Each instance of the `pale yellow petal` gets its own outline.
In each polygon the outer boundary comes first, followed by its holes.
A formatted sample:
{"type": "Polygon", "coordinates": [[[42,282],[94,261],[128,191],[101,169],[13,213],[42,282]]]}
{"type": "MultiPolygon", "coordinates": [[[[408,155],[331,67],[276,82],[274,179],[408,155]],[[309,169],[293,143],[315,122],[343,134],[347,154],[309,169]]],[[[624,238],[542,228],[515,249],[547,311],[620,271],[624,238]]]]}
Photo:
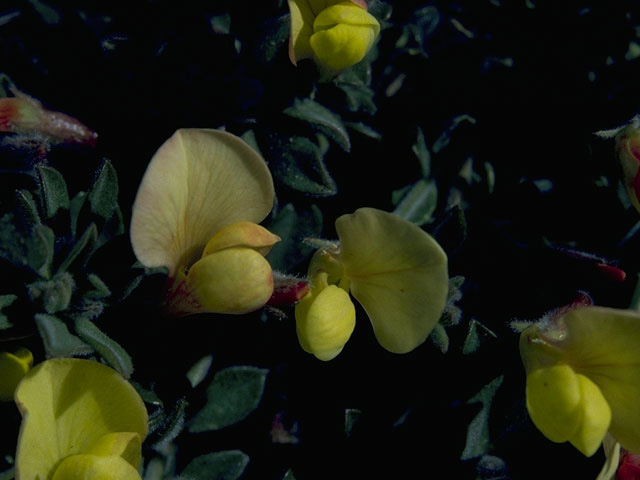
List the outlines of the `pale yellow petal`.
{"type": "Polygon", "coordinates": [[[308,0],[288,0],[291,17],[291,23],[289,49],[289,55],[291,62],[295,65],[300,60],[306,58],[311,58],[313,54],[309,41],[313,31],[313,23],[315,16],[308,0]]]}
{"type": "Polygon", "coordinates": [[[117,456],[101,456],[85,454],[78,454],[65,458],[55,471],[52,480],[140,480],[140,476],[137,470],[122,458],[117,456]]]}
{"type": "Polygon", "coordinates": [[[33,357],[30,351],[24,348],[20,348],[16,351],[12,352],[0,352],[0,401],[9,401],[13,400],[15,390],[19,382],[27,373],[33,364],[33,357]]]}
{"type": "Polygon", "coordinates": [[[411,351],[424,341],[437,323],[443,311],[448,291],[447,257],[443,250],[433,238],[418,227],[390,213],[370,208],[363,208],[350,215],[344,215],[336,220],[336,228],[341,244],[340,258],[345,266],[345,275],[351,282],[351,292],[364,308],[372,323],[376,337],[384,348],[395,353],[405,353],[411,351]]]}
{"type": "Polygon", "coordinates": [[[48,360],[38,365],[27,374],[17,388],[15,398],[23,419],[18,440],[16,459],[16,477],[23,479],[49,478],[58,462],[69,455],[80,453],[104,435],[115,432],[134,432],[142,439],[146,436],[148,428],[148,417],[143,401],[132,386],[113,369],[94,361],[67,358],[48,360]]]}
{"type": "Polygon", "coordinates": [[[195,263],[189,272],[186,280],[193,295],[200,303],[200,311],[217,313],[240,314],[254,311],[262,307],[271,296],[273,292],[273,277],[270,265],[266,259],[258,252],[252,249],[240,247],[233,247],[216,252],[205,257],[195,263]]]}
{"type": "Polygon", "coordinates": [[[353,332],[355,325],[355,308],[347,292],[334,285],[326,285],[326,274],[319,276],[311,290],[296,306],[295,311],[297,335],[302,348],[309,353],[315,355],[318,359],[326,361],[333,359],[340,353],[353,332]]]}
{"type": "Polygon", "coordinates": [[[104,435],[88,446],[82,453],[101,456],[117,456],[122,458],[137,469],[141,461],[141,439],[138,433],[132,432],[115,432],[104,435]]]}
{"type": "Polygon", "coordinates": [[[261,254],[266,255],[270,250],[274,244],[280,241],[280,237],[270,232],[265,228],[259,225],[249,222],[244,221],[234,223],[225,227],[216,233],[207,243],[203,253],[203,257],[208,255],[216,251],[231,247],[243,246],[253,248],[261,254]]]}
{"type": "Polygon", "coordinates": [[[554,442],[564,442],[576,434],[579,428],[582,415],[580,410],[581,392],[580,385],[577,376],[570,366],[564,364],[536,369],[527,375],[526,386],[526,401],[529,414],[536,427],[550,440],[554,442]]]}
{"type": "Polygon", "coordinates": [[[188,267],[200,257],[207,242],[217,231],[234,222],[243,221],[258,223],[263,220],[272,208],[274,197],[274,189],[271,175],[265,162],[256,152],[241,139],[229,133],[217,130],[197,129],[180,129],[163,144],[155,154],[149,164],[139,187],[132,211],[131,238],[133,249],[139,261],[147,267],[167,267],[172,277],[180,266],[188,267]]]}
{"type": "Polygon", "coordinates": [[[597,385],[585,376],[578,374],[577,379],[580,387],[581,395],[580,409],[581,411],[581,420],[579,429],[568,439],[574,446],[586,456],[592,456],[600,447],[609,428],[611,417],[611,410],[608,404],[597,385]]]}

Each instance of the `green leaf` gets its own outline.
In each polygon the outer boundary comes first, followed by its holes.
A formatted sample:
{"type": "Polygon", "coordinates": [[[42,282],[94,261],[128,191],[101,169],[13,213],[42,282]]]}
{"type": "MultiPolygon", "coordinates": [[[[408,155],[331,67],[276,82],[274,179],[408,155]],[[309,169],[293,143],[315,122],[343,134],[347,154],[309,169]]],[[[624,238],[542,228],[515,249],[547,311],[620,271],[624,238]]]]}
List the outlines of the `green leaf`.
{"type": "Polygon", "coordinates": [[[164,480],[164,471],[165,467],[164,462],[161,458],[155,457],[149,461],[145,470],[143,480],[164,480]]]}
{"type": "Polygon", "coordinates": [[[345,94],[348,109],[352,112],[356,112],[361,111],[368,114],[373,114],[377,112],[377,107],[374,101],[375,93],[372,89],[364,85],[355,85],[341,82],[336,84],[345,94]]]}
{"type": "Polygon", "coordinates": [[[59,24],[61,20],[61,16],[59,12],[48,4],[43,2],[39,0],[28,0],[33,7],[35,11],[39,14],[45,24],[50,25],[54,25],[59,24]]]}
{"type": "Polygon", "coordinates": [[[427,147],[425,139],[424,134],[421,128],[418,128],[417,138],[416,143],[412,146],[412,150],[418,159],[420,163],[423,176],[426,180],[430,177],[431,171],[431,155],[427,147]]]}
{"type": "Polygon", "coordinates": [[[392,12],[392,6],[389,4],[380,0],[373,0],[368,3],[368,12],[373,16],[380,21],[384,21],[388,20],[391,16],[392,12]]]}
{"type": "Polygon", "coordinates": [[[6,295],[0,295],[0,330],[11,328],[13,325],[9,320],[9,318],[1,311],[5,308],[10,306],[18,297],[12,294],[6,295]]]}
{"type": "Polygon", "coordinates": [[[279,210],[268,229],[283,239],[275,245],[266,257],[274,270],[285,272],[290,272],[316,248],[302,243],[303,239],[308,237],[315,238],[321,235],[323,224],[323,216],[318,207],[312,205],[310,210],[302,210],[297,213],[293,204],[289,203],[279,210]]]}
{"type": "Polygon", "coordinates": [[[0,480],[12,480],[14,479],[15,471],[14,467],[12,467],[7,470],[3,472],[0,472],[0,480]]]}
{"type": "Polygon", "coordinates": [[[490,335],[494,338],[497,338],[497,335],[492,331],[474,319],[472,319],[469,325],[469,329],[463,345],[462,354],[467,355],[473,353],[478,350],[481,344],[481,334],[478,333],[478,327],[482,329],[482,336],[490,335]]]}
{"type": "Polygon", "coordinates": [[[502,374],[486,385],[475,395],[467,401],[467,404],[481,403],[482,407],[480,411],[468,426],[465,446],[461,456],[461,460],[469,460],[486,454],[489,450],[490,445],[489,426],[489,414],[491,405],[495,395],[503,380],[502,374]]]}
{"type": "Polygon", "coordinates": [[[345,125],[350,128],[361,134],[373,139],[378,140],[382,140],[382,134],[378,131],[371,127],[361,122],[346,122],[345,125]]]}
{"type": "Polygon", "coordinates": [[[0,98],[10,97],[14,96],[12,92],[18,89],[9,76],[4,73],[0,73],[0,98]]]}
{"type": "Polygon", "coordinates": [[[71,334],[67,326],[63,321],[52,315],[42,314],[35,314],[36,325],[42,338],[47,358],[56,357],[67,357],[79,355],[88,355],[93,353],[93,349],[76,336],[71,334]]]}
{"type": "Polygon", "coordinates": [[[67,272],[62,272],[53,277],[51,280],[39,280],[32,283],[27,286],[29,296],[32,301],[41,299],[44,310],[49,314],[53,314],[65,310],[69,307],[73,293],[75,289],[75,282],[72,276],[67,272]]]}
{"type": "Polygon", "coordinates": [[[86,277],[94,288],[94,289],[89,291],[85,293],[84,297],[92,299],[100,299],[109,297],[111,294],[111,292],[107,285],[95,274],[91,273],[86,277]]]}
{"type": "Polygon", "coordinates": [[[227,13],[222,14],[213,16],[208,20],[214,33],[219,34],[229,34],[231,30],[231,16],[227,13]]]}
{"type": "Polygon", "coordinates": [[[31,193],[27,190],[16,190],[16,195],[19,207],[22,213],[28,224],[34,226],[42,223],[41,221],[36,202],[31,193]]]}
{"type": "Polygon", "coordinates": [[[95,180],[91,188],[88,193],[88,199],[93,213],[102,217],[106,220],[111,216],[117,207],[118,187],[118,183],[116,171],[109,160],[105,160],[97,172],[95,180]]]}
{"type": "Polygon", "coordinates": [[[285,185],[295,190],[314,196],[334,196],[337,192],[337,186],[327,169],[321,154],[320,147],[305,137],[293,137],[286,144],[282,145],[278,152],[274,156],[273,166],[275,177],[285,185]]]}
{"type": "Polygon", "coordinates": [[[82,208],[85,204],[87,197],[87,193],[80,190],[70,201],[69,209],[70,217],[70,228],[72,236],[75,238],[77,231],[79,218],[82,208]]]}
{"type": "Polygon", "coordinates": [[[434,181],[428,181],[424,179],[420,179],[414,184],[411,187],[394,210],[394,214],[419,226],[423,225],[432,221],[432,215],[436,208],[438,198],[436,185],[434,181]]]}
{"type": "Polygon", "coordinates": [[[193,389],[194,388],[203,381],[206,377],[210,369],[213,362],[213,355],[207,355],[194,364],[187,372],[186,375],[193,389]]]}
{"type": "Polygon", "coordinates": [[[94,252],[98,241],[98,232],[95,224],[91,223],[80,238],[77,241],[65,259],[58,268],[58,272],[64,272],[78,259],[80,259],[80,265],[84,266],[94,252]]]}
{"type": "Polygon", "coordinates": [[[349,135],[340,117],[322,105],[308,98],[300,100],[296,98],[292,107],[285,109],[284,113],[290,116],[307,122],[333,140],[344,150],[348,152],[351,147],[349,135]]]}
{"type": "Polygon", "coordinates": [[[282,478],[282,480],[296,480],[292,470],[290,469],[289,469],[282,478]]]}
{"type": "Polygon", "coordinates": [[[203,455],[198,457],[191,461],[183,471],[179,478],[181,480],[236,480],[242,476],[249,462],[249,458],[246,454],[239,450],[228,450],[203,455]]]}
{"type": "Polygon", "coordinates": [[[263,156],[261,151],[260,150],[256,136],[254,130],[250,129],[246,131],[241,135],[241,138],[259,154],[263,156]]]}
{"type": "Polygon", "coordinates": [[[36,170],[40,187],[41,195],[44,206],[44,210],[47,218],[53,217],[60,208],[68,210],[70,202],[68,193],[66,183],[61,173],[50,167],[38,166],[36,170]]]}
{"type": "Polygon", "coordinates": [[[262,25],[258,36],[259,40],[256,44],[256,48],[255,52],[257,60],[262,63],[270,63],[276,55],[283,49],[288,41],[290,34],[290,17],[288,13],[279,17],[269,20],[262,25]]]}
{"type": "Polygon", "coordinates": [[[360,409],[348,408],[345,411],[345,434],[348,438],[353,432],[353,430],[362,415],[362,411],[360,409]]]}
{"type": "Polygon", "coordinates": [[[36,225],[32,231],[30,237],[27,247],[26,258],[26,262],[29,267],[41,276],[45,278],[50,278],[52,273],[52,266],[55,250],[55,235],[52,229],[44,225],[36,225]]]}
{"type": "Polygon", "coordinates": [[[107,336],[90,320],[84,317],[78,317],[75,321],[75,330],[82,340],[83,340],[97,351],[103,359],[126,379],[130,377],[133,371],[133,366],[131,358],[121,345],[107,336]]]}
{"type": "Polygon", "coordinates": [[[218,372],[207,390],[207,402],[204,408],[197,413],[189,425],[189,432],[200,432],[218,430],[241,421],[257,408],[263,393],[268,370],[250,366],[236,366],[227,368],[218,372]]]}
{"type": "Polygon", "coordinates": [[[98,248],[106,243],[115,237],[124,233],[124,225],[123,216],[120,207],[116,206],[115,210],[103,226],[100,232],[96,248],[98,248]]]}
{"type": "Polygon", "coordinates": [[[443,354],[448,352],[449,346],[449,338],[445,328],[442,324],[438,323],[435,326],[431,333],[430,332],[429,338],[431,341],[443,354]]]}
{"type": "Polygon", "coordinates": [[[447,128],[443,131],[441,135],[432,146],[433,153],[438,153],[444,149],[450,142],[453,131],[457,129],[462,123],[476,124],[476,120],[471,116],[467,114],[463,114],[453,118],[447,128]]]}
{"type": "Polygon", "coordinates": [[[169,444],[181,433],[185,425],[186,409],[188,405],[186,398],[182,398],[177,401],[169,415],[164,420],[161,426],[162,432],[160,435],[161,438],[152,446],[156,451],[160,452],[169,444]]]}

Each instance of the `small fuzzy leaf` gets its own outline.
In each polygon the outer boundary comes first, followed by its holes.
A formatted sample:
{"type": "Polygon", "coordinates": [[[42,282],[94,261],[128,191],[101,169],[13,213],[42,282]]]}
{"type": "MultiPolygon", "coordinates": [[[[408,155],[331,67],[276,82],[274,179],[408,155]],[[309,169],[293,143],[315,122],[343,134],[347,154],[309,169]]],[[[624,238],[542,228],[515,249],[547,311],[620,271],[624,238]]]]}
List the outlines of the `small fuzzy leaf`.
{"type": "Polygon", "coordinates": [[[361,122],[346,122],[345,125],[350,128],[359,133],[373,139],[378,140],[382,140],[382,134],[376,130],[369,126],[361,122]]]}
{"type": "Polygon", "coordinates": [[[39,166],[37,169],[37,177],[39,182],[44,208],[47,218],[53,217],[60,208],[68,210],[70,202],[68,193],[66,183],[61,173],[51,167],[39,166]]]}
{"type": "Polygon", "coordinates": [[[276,160],[273,167],[276,178],[285,185],[295,190],[314,196],[334,196],[337,192],[337,186],[327,169],[323,159],[320,147],[305,137],[293,137],[279,152],[275,154],[276,160]]]}
{"type": "Polygon", "coordinates": [[[481,403],[482,407],[480,411],[471,422],[468,427],[465,447],[460,458],[464,461],[481,456],[488,453],[490,445],[489,426],[489,414],[491,405],[494,397],[503,380],[503,376],[499,376],[485,386],[475,395],[467,401],[467,404],[477,403],[481,403]]]}
{"type": "Polygon", "coordinates": [[[416,143],[412,146],[412,150],[418,159],[420,163],[423,176],[426,180],[430,177],[431,169],[431,155],[426,144],[424,134],[421,128],[418,128],[417,138],[416,143]]]}
{"type": "Polygon", "coordinates": [[[289,469],[282,478],[282,480],[296,480],[292,470],[290,469],[289,469]]]}
{"type": "Polygon", "coordinates": [[[17,299],[16,295],[9,294],[7,295],[0,295],[0,330],[11,328],[13,325],[5,314],[1,312],[4,308],[8,307],[17,299]]]}
{"type": "Polygon", "coordinates": [[[61,20],[61,16],[59,12],[55,9],[46,3],[39,0],[28,0],[34,9],[40,16],[44,22],[48,25],[54,25],[59,24],[61,20]]]}
{"type": "Polygon", "coordinates": [[[126,380],[130,377],[133,371],[133,366],[131,358],[125,350],[120,345],[105,334],[91,321],[84,317],[80,317],[75,320],[75,330],[79,337],[96,350],[107,363],[122,375],[126,380]]]}
{"type": "Polygon", "coordinates": [[[307,122],[319,130],[333,140],[344,150],[348,152],[351,149],[350,138],[345,126],[340,117],[322,105],[308,98],[300,100],[296,98],[292,107],[285,109],[284,113],[290,116],[307,122]]]}
{"type": "Polygon", "coordinates": [[[432,219],[432,215],[436,208],[437,201],[438,200],[436,182],[420,179],[412,186],[399,203],[393,213],[400,217],[413,223],[419,226],[429,223],[432,219]]]}
{"type": "Polygon", "coordinates": [[[82,208],[85,204],[87,197],[87,193],[80,190],[70,201],[69,209],[70,215],[70,227],[72,236],[75,237],[77,232],[79,218],[82,208]]]}
{"type": "Polygon", "coordinates": [[[194,388],[202,382],[206,377],[210,369],[213,362],[213,355],[207,355],[194,364],[187,372],[186,375],[192,387],[194,388]]]}
{"type": "Polygon", "coordinates": [[[0,98],[10,97],[13,96],[13,91],[17,90],[16,86],[10,78],[9,76],[4,73],[0,73],[0,98]]]}
{"type": "Polygon", "coordinates": [[[186,413],[186,409],[188,406],[188,401],[184,398],[182,398],[177,401],[169,415],[164,420],[161,426],[162,430],[161,437],[153,446],[154,450],[161,452],[163,448],[175,439],[182,431],[184,429],[186,413]]]}
{"type": "Polygon", "coordinates": [[[67,272],[58,273],[52,280],[40,280],[32,283],[27,286],[28,293],[31,300],[41,299],[44,310],[49,314],[53,314],[67,309],[70,303],[75,287],[75,282],[72,276],[67,272]]]}
{"type": "Polygon", "coordinates": [[[262,25],[259,34],[260,39],[257,43],[255,53],[257,60],[262,63],[268,63],[281,51],[284,44],[288,41],[290,33],[290,28],[289,15],[286,14],[279,17],[269,20],[262,25]]]}
{"type": "Polygon", "coordinates": [[[481,343],[481,337],[478,332],[478,328],[482,329],[483,333],[491,336],[497,338],[496,334],[477,321],[475,320],[471,320],[468,332],[463,345],[462,354],[467,355],[473,353],[480,347],[481,343]]]}
{"type": "Polygon", "coordinates": [[[202,455],[192,460],[183,471],[179,478],[181,480],[236,480],[242,476],[249,462],[249,458],[246,454],[239,450],[228,450],[202,455]]]}
{"type": "Polygon", "coordinates": [[[94,289],[89,291],[85,293],[85,298],[95,299],[106,298],[110,296],[111,292],[107,285],[95,274],[91,273],[87,277],[94,289]]]}
{"type": "Polygon", "coordinates": [[[250,366],[235,366],[219,371],[215,376],[207,391],[207,405],[195,415],[189,426],[189,431],[194,433],[220,429],[241,421],[257,408],[262,396],[268,370],[250,366]]]}
{"type": "Polygon", "coordinates": [[[377,112],[377,107],[374,101],[375,93],[371,88],[360,84],[356,85],[340,82],[338,85],[345,95],[348,109],[352,112],[356,112],[361,111],[368,114],[373,114],[377,112]]]}
{"type": "Polygon", "coordinates": [[[280,209],[269,227],[270,231],[279,236],[282,240],[274,246],[266,257],[274,270],[283,272],[290,271],[313,251],[314,247],[304,244],[302,240],[309,237],[314,238],[320,236],[322,230],[323,218],[321,211],[313,204],[309,210],[296,211],[293,204],[289,203],[280,209]]]}
{"type": "Polygon", "coordinates": [[[443,353],[447,353],[449,346],[449,339],[448,335],[444,326],[439,323],[438,322],[430,334],[429,338],[434,345],[443,353]]]}
{"type": "Polygon", "coordinates": [[[359,420],[362,414],[362,410],[351,408],[346,408],[345,411],[345,434],[348,438],[352,434],[355,426],[359,420]]]}
{"type": "Polygon", "coordinates": [[[392,12],[392,6],[384,1],[378,0],[373,0],[368,3],[368,7],[367,11],[379,20],[382,21],[388,20],[391,16],[392,12]]]}
{"type": "Polygon", "coordinates": [[[52,273],[52,264],[54,256],[55,244],[55,234],[50,228],[44,225],[36,225],[31,234],[26,255],[27,264],[36,272],[41,276],[45,278],[50,278],[52,273]]]}
{"type": "Polygon", "coordinates": [[[26,218],[28,224],[32,225],[36,225],[41,224],[40,216],[38,210],[37,204],[31,193],[27,190],[17,190],[16,193],[17,200],[21,210],[23,214],[23,218],[26,218]]]}
{"type": "Polygon", "coordinates": [[[88,194],[89,202],[93,213],[107,219],[112,215],[117,206],[118,188],[118,181],[116,172],[110,161],[105,160],[97,172],[95,180],[88,194]]]}
{"type": "Polygon", "coordinates": [[[209,22],[214,33],[219,34],[229,34],[231,30],[231,17],[228,13],[224,13],[226,14],[217,15],[210,17],[209,22]]]}
{"type": "Polygon", "coordinates": [[[93,349],[76,336],[71,334],[67,326],[63,321],[52,315],[42,314],[36,314],[35,319],[38,330],[42,338],[47,358],[56,357],[67,357],[79,355],[88,355],[93,353],[93,349]]]}
{"type": "Polygon", "coordinates": [[[83,234],[77,241],[65,259],[60,265],[57,272],[63,272],[69,269],[70,266],[79,258],[81,265],[84,265],[95,250],[98,239],[98,234],[96,225],[92,223],[88,227],[83,234]]]}

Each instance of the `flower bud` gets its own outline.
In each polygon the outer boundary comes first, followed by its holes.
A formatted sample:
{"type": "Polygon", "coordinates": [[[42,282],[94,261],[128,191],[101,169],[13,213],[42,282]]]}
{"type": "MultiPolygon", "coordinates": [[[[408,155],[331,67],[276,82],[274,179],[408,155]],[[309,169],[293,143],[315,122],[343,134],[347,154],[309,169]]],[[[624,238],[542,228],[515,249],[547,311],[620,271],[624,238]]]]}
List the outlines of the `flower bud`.
{"type": "Polygon", "coordinates": [[[630,124],[624,128],[616,135],[615,139],[617,156],[621,166],[622,172],[622,181],[633,206],[640,212],[640,121],[637,117],[632,120],[630,124]]]}
{"type": "Polygon", "coordinates": [[[366,9],[366,3],[360,0],[344,1],[309,2],[305,0],[289,0],[291,15],[290,60],[295,64],[303,58],[312,58],[323,68],[329,72],[336,73],[361,61],[370,50],[380,31],[380,26],[378,22],[366,9]]]}
{"type": "Polygon", "coordinates": [[[311,291],[297,305],[295,311],[297,333],[300,344],[305,351],[314,355],[321,360],[327,361],[333,359],[339,354],[350,337],[355,327],[355,308],[349,296],[348,292],[337,286],[327,284],[327,274],[323,272],[316,275],[311,291]]]}

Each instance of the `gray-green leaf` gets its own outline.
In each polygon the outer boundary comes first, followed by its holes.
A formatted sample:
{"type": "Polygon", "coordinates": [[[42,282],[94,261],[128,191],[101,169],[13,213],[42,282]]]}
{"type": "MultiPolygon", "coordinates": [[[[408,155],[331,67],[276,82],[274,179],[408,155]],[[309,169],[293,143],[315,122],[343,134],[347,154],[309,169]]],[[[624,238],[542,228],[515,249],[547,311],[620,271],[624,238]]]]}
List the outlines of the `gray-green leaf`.
{"type": "Polygon", "coordinates": [[[70,201],[65,180],[60,172],[50,167],[37,166],[37,176],[40,186],[44,208],[47,218],[53,217],[60,208],[68,210],[70,201]]]}
{"type": "Polygon", "coordinates": [[[290,116],[307,122],[333,140],[344,150],[348,152],[351,147],[349,135],[340,117],[324,106],[308,98],[300,100],[296,98],[292,107],[285,109],[284,113],[290,116]]]}
{"type": "Polygon", "coordinates": [[[400,217],[417,225],[421,226],[432,221],[432,215],[436,208],[438,198],[436,185],[434,181],[429,181],[421,179],[414,183],[397,206],[393,213],[400,217]]]}
{"type": "Polygon", "coordinates": [[[504,377],[501,375],[486,385],[475,395],[467,401],[467,404],[477,403],[481,403],[482,407],[480,411],[468,426],[465,447],[461,456],[461,460],[468,460],[488,453],[490,447],[489,424],[489,414],[492,402],[497,391],[501,385],[504,377]]]}
{"type": "Polygon", "coordinates": [[[93,347],[107,363],[117,371],[126,379],[130,377],[133,371],[133,366],[131,358],[121,345],[107,336],[91,321],[83,317],[80,317],[75,320],[75,331],[85,342],[93,347]]]}
{"type": "Polygon", "coordinates": [[[70,333],[68,328],[64,322],[53,315],[41,314],[35,314],[36,325],[42,338],[47,358],[56,357],[66,357],[78,355],[88,355],[93,353],[93,349],[76,336],[70,333]]]}
{"type": "Polygon", "coordinates": [[[116,171],[109,160],[105,160],[97,172],[94,183],[88,194],[88,199],[93,213],[102,217],[106,220],[112,215],[117,205],[118,189],[118,183],[116,171]]]}
{"type": "Polygon", "coordinates": [[[216,430],[232,425],[244,419],[257,408],[263,393],[268,370],[250,366],[233,366],[217,372],[207,391],[207,402],[204,408],[197,413],[190,423],[189,432],[200,432],[216,430]]]}
{"type": "Polygon", "coordinates": [[[189,463],[180,476],[180,480],[237,480],[244,472],[249,462],[249,458],[246,454],[239,450],[228,450],[203,455],[196,458],[189,463]]]}

